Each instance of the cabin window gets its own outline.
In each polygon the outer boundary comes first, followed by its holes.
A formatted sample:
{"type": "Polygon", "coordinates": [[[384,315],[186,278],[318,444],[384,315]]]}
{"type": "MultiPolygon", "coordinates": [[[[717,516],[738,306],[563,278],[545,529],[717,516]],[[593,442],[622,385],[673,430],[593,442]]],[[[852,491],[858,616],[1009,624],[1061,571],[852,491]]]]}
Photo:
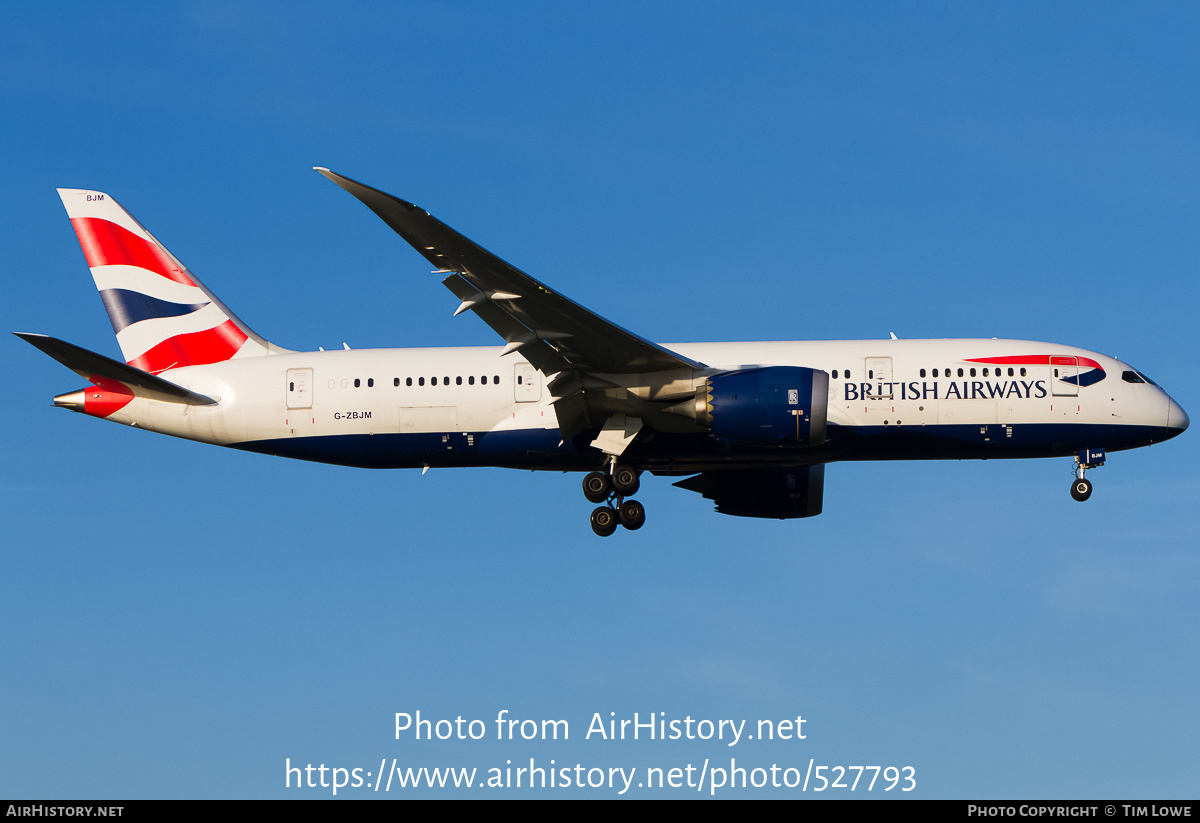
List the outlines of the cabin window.
{"type": "Polygon", "coordinates": [[[962,377],[964,376],[964,372],[962,368],[958,368],[957,371],[957,375],[958,377],[962,377]]]}
{"type": "Polygon", "coordinates": [[[1025,367],[1021,367],[1020,370],[1020,376],[1023,377],[1027,376],[1027,372],[1025,367]]]}
{"type": "Polygon", "coordinates": [[[494,374],[493,379],[493,383],[496,385],[500,384],[499,383],[499,376],[494,374]]]}
{"type": "Polygon", "coordinates": [[[472,376],[468,376],[468,384],[470,385],[474,385],[475,381],[475,379],[473,375],[472,376]]]}
{"type": "Polygon", "coordinates": [[[424,386],[425,384],[425,378],[421,376],[418,380],[418,385],[420,386],[424,386]]]}
{"type": "Polygon", "coordinates": [[[359,389],[360,385],[360,379],[356,378],[355,380],[354,378],[354,387],[359,389]]]}
{"type": "Polygon", "coordinates": [[[372,387],[374,386],[374,382],[373,378],[369,378],[367,382],[368,387],[372,387]]]}
{"type": "Polygon", "coordinates": [[[461,376],[456,376],[456,385],[462,385],[463,381],[461,376]]]}
{"type": "Polygon", "coordinates": [[[922,368],[921,370],[920,368],[920,377],[925,379],[926,375],[926,369],[922,368]]]}

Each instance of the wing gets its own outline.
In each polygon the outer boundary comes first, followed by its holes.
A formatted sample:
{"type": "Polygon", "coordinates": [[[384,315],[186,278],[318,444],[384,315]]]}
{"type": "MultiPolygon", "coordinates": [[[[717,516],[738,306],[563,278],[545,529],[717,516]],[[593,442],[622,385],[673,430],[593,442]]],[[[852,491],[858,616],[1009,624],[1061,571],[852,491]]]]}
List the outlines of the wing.
{"type": "Polygon", "coordinates": [[[413,204],[337,174],[325,168],[316,167],[320,173],[359,199],[441,272],[449,275],[442,282],[462,301],[455,315],[471,309],[507,342],[502,355],[517,351],[545,375],[559,374],[561,378],[550,384],[550,391],[560,397],[589,388],[600,388],[603,381],[588,375],[644,374],[681,369],[699,369],[705,366],[637,336],[577,304],[484,249],[413,204]]]}

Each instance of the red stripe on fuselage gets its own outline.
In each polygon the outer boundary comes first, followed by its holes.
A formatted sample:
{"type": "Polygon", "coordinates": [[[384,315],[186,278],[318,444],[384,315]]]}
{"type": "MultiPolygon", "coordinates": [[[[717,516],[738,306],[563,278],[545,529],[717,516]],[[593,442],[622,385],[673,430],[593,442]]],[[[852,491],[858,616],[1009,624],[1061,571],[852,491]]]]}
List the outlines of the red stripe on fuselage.
{"type": "Polygon", "coordinates": [[[191,286],[196,285],[177,265],[175,261],[158,246],[107,220],[99,218],[72,218],[72,223],[89,266],[124,265],[139,267],[156,273],[181,284],[191,286]]]}
{"type": "Polygon", "coordinates": [[[164,341],[133,360],[128,361],[129,365],[155,375],[169,369],[195,365],[204,365],[229,360],[241,347],[248,338],[230,319],[214,328],[194,333],[177,335],[164,341]]]}
{"type": "Polygon", "coordinates": [[[1053,365],[1071,365],[1070,360],[1076,360],[1080,366],[1102,369],[1101,365],[1096,361],[1086,357],[1039,355],[1025,355],[1023,356],[1005,356],[1001,357],[968,359],[963,362],[973,362],[1000,365],[1051,365],[1053,360],[1053,365]]]}

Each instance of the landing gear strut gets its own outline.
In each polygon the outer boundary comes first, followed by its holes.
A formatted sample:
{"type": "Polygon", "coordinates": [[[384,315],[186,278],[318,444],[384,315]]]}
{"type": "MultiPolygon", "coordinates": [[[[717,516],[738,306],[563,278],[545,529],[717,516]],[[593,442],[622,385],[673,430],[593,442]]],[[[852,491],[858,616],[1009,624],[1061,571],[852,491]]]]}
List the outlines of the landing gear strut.
{"type": "Polygon", "coordinates": [[[1093,488],[1092,483],[1085,479],[1085,470],[1103,466],[1105,461],[1105,453],[1103,449],[1087,449],[1079,452],[1075,458],[1076,467],[1075,472],[1076,478],[1071,487],[1071,494],[1074,500],[1081,502],[1086,501],[1091,495],[1093,488]]]}
{"type": "Polygon", "coordinates": [[[595,471],[586,475],[582,484],[585,497],[592,503],[606,503],[592,511],[590,521],[594,533],[603,537],[612,535],[619,524],[630,530],[640,529],[645,521],[645,508],[640,502],[624,498],[636,493],[640,486],[640,472],[630,466],[617,464],[612,457],[608,472],[595,471]]]}

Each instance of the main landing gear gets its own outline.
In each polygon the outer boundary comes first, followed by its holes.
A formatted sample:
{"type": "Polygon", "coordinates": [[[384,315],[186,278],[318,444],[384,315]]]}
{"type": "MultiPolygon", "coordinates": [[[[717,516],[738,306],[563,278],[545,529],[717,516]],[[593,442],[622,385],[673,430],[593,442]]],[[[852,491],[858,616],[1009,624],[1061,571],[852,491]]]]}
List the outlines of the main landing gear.
{"type": "Polygon", "coordinates": [[[636,493],[640,486],[640,472],[628,466],[612,464],[609,472],[595,471],[586,475],[583,481],[583,492],[591,503],[605,503],[591,512],[591,527],[597,535],[605,537],[612,535],[619,524],[630,530],[640,529],[645,521],[645,508],[639,501],[624,499],[636,493]]]}
{"type": "Polygon", "coordinates": [[[1081,450],[1075,457],[1076,466],[1075,471],[1076,478],[1071,486],[1071,494],[1074,500],[1081,502],[1086,501],[1091,495],[1093,488],[1092,483],[1085,479],[1085,470],[1103,466],[1105,461],[1105,453],[1103,449],[1081,450]]]}

